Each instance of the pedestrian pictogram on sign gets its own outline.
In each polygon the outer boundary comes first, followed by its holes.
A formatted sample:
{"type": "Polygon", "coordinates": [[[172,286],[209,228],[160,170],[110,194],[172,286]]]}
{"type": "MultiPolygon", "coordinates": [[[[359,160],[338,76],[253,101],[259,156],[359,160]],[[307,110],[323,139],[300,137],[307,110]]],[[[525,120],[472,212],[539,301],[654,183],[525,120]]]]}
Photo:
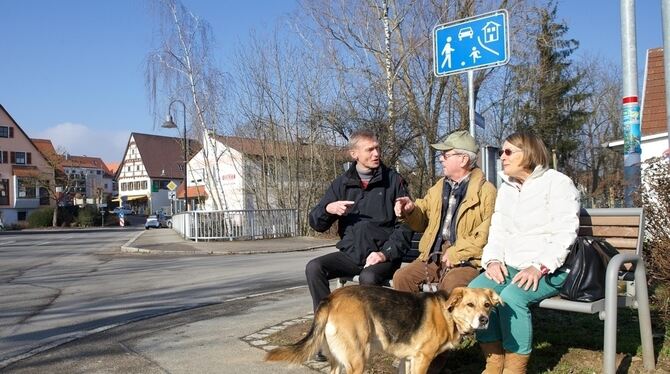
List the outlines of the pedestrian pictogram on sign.
{"type": "Polygon", "coordinates": [[[509,60],[508,14],[505,9],[500,10],[440,25],[435,28],[433,33],[434,43],[434,71],[437,76],[442,76],[460,72],[497,66],[506,64],[509,60]]]}

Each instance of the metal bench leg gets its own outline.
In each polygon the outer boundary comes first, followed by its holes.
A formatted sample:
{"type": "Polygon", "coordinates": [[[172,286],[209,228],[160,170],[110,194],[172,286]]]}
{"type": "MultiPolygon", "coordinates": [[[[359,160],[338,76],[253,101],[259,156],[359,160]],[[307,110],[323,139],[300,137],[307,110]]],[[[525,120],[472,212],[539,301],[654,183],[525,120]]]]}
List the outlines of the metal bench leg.
{"type": "Polygon", "coordinates": [[[653,342],[648,294],[646,272],[644,261],[638,261],[635,271],[635,279],[636,297],[640,330],[644,369],[649,370],[655,370],[655,359],[654,355],[653,342]]]}
{"type": "Polygon", "coordinates": [[[406,359],[401,359],[399,364],[397,373],[400,374],[407,374],[411,373],[411,371],[410,364],[411,364],[410,360],[406,359]]]}
{"type": "Polygon", "coordinates": [[[618,270],[620,266],[613,266],[613,262],[616,262],[614,257],[608,267],[606,277],[605,304],[605,313],[603,360],[603,374],[616,374],[616,343],[617,337],[616,333],[617,327],[618,297],[617,290],[618,270]]]}
{"type": "Polygon", "coordinates": [[[627,254],[618,254],[611,259],[608,265],[606,275],[605,306],[605,314],[603,368],[603,374],[616,374],[616,356],[618,297],[617,283],[618,279],[618,271],[623,263],[630,262],[636,263],[635,276],[635,295],[638,311],[638,316],[640,323],[640,331],[643,355],[643,362],[645,369],[653,370],[655,365],[652,337],[650,314],[648,300],[648,294],[646,282],[646,271],[643,259],[637,255],[627,254]]]}

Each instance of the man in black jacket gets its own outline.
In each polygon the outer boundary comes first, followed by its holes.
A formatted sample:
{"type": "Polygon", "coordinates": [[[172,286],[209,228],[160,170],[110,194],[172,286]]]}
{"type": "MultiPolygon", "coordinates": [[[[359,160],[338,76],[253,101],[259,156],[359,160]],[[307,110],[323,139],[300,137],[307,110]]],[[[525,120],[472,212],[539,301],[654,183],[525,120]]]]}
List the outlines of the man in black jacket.
{"type": "Polygon", "coordinates": [[[340,277],[359,275],[359,283],[378,285],[391,278],[401,264],[402,257],[411,245],[412,232],[408,227],[397,222],[394,210],[395,199],[408,195],[403,179],[399,174],[382,164],[380,158],[380,148],[376,137],[372,132],[364,130],[352,133],[349,143],[349,151],[354,162],[348,170],[333,181],[319,203],[310,213],[309,219],[310,225],[314,230],[321,232],[328,230],[334,222],[338,221],[338,232],[341,239],[335,246],[340,250],[314,259],[306,265],[306,276],[315,311],[321,301],[330,294],[329,280],[340,277]]]}

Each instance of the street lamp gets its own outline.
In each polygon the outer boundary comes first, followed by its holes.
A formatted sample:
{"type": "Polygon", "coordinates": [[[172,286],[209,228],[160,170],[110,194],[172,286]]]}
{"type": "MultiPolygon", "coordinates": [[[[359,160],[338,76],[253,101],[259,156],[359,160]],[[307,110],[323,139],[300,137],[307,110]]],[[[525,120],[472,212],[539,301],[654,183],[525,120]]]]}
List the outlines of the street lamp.
{"type": "Polygon", "coordinates": [[[181,103],[183,110],[183,123],[184,127],[183,131],[184,145],[184,180],[185,206],[185,210],[188,211],[188,198],[187,181],[188,177],[187,170],[188,159],[187,156],[187,149],[186,124],[186,106],[182,100],[176,99],[170,102],[168,110],[168,114],[166,120],[161,127],[166,128],[178,128],[173,119],[171,112],[172,105],[176,102],[181,103]]]}

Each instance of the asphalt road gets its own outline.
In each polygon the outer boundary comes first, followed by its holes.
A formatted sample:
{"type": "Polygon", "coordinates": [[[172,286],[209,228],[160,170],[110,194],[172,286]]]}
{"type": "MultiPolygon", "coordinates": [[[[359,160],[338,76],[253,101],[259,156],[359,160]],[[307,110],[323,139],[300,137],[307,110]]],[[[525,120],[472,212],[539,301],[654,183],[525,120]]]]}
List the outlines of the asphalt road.
{"type": "Polygon", "coordinates": [[[30,234],[30,235],[0,235],[0,368],[55,346],[127,323],[217,303],[233,298],[304,285],[304,267],[307,261],[318,254],[314,252],[303,252],[256,255],[206,256],[153,256],[122,254],[118,248],[137,233],[137,228],[128,230],[30,234]]]}

